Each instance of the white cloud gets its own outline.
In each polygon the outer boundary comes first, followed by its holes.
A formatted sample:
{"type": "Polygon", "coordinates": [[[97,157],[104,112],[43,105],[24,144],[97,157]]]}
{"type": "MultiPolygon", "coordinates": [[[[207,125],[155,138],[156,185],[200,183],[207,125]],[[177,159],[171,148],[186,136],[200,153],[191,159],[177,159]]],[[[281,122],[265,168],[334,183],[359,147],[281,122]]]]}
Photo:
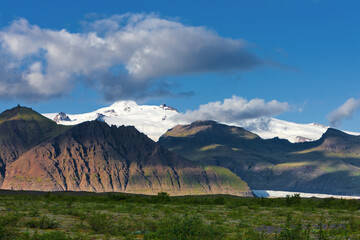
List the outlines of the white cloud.
{"type": "Polygon", "coordinates": [[[331,126],[338,126],[341,122],[344,119],[348,119],[350,118],[359,110],[360,106],[360,99],[358,99],[350,98],[343,104],[339,107],[333,111],[327,116],[331,126]]]}
{"type": "Polygon", "coordinates": [[[64,29],[60,30],[44,29],[36,25],[32,25],[25,19],[16,20],[9,26],[0,31],[0,58],[7,60],[0,62],[1,75],[0,82],[3,86],[0,90],[0,97],[19,97],[36,99],[56,97],[70,92],[77,81],[93,82],[93,86],[97,86],[108,100],[131,98],[139,98],[160,92],[167,92],[166,89],[156,88],[159,79],[170,76],[210,72],[225,72],[250,70],[265,63],[259,57],[248,51],[246,40],[224,38],[204,27],[188,26],[176,21],[161,18],[154,15],[133,14],[117,15],[85,24],[86,31],[81,33],[72,33],[64,29]]]}
{"type": "Polygon", "coordinates": [[[274,100],[266,102],[262,99],[253,99],[249,101],[241,97],[234,96],[231,98],[225,99],[222,101],[210,102],[204,105],[200,105],[199,109],[191,111],[187,111],[186,113],[182,114],[181,118],[186,121],[190,122],[198,120],[213,120],[226,123],[232,123],[244,120],[254,119],[264,117],[271,117],[279,114],[289,110],[291,108],[287,102],[281,102],[274,100]]]}

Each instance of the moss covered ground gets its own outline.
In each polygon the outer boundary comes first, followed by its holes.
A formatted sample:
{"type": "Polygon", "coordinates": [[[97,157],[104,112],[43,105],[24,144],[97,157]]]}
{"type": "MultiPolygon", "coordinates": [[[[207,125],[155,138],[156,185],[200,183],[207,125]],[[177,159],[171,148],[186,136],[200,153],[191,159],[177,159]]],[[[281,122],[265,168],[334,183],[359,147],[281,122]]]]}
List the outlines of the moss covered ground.
{"type": "Polygon", "coordinates": [[[244,198],[229,196],[200,196],[170,197],[166,193],[162,193],[157,196],[148,196],[117,194],[59,193],[30,193],[14,194],[2,193],[0,197],[0,239],[128,239],[360,239],[360,202],[356,200],[332,199],[303,199],[296,195],[280,199],[244,198]]]}

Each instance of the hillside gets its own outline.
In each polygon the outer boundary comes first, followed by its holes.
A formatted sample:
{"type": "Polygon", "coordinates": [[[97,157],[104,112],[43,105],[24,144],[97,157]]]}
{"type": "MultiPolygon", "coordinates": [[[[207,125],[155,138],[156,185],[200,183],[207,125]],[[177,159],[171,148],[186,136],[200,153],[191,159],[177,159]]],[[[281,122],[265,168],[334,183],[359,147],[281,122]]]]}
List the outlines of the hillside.
{"type": "Polygon", "coordinates": [[[246,181],[253,190],[278,190],[336,194],[360,195],[360,170],[359,165],[360,137],[349,135],[343,132],[330,128],[319,140],[305,143],[290,143],[289,141],[276,138],[265,140],[242,128],[221,124],[211,121],[199,121],[189,125],[179,126],[171,129],[160,138],[159,143],[185,157],[203,164],[207,164],[226,167],[246,181]]]}
{"type": "Polygon", "coordinates": [[[5,174],[7,165],[11,163],[15,160],[22,154],[31,148],[46,140],[56,136],[70,127],[59,125],[29,108],[17,106],[17,107],[7,110],[0,114],[0,185],[2,184],[5,174]]]}

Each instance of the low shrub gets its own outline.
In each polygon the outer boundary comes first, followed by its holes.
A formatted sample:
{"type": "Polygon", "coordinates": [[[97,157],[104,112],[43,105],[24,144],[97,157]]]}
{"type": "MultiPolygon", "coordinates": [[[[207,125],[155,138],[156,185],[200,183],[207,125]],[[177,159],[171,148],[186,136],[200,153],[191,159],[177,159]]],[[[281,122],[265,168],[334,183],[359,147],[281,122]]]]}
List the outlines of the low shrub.
{"type": "Polygon", "coordinates": [[[157,202],[163,203],[167,203],[170,202],[170,195],[166,192],[159,192],[157,195],[157,202]]]}
{"type": "Polygon", "coordinates": [[[71,240],[72,238],[67,236],[64,232],[57,231],[53,231],[53,232],[44,233],[40,234],[36,232],[32,234],[28,233],[24,233],[21,237],[17,238],[20,240],[71,240]]]}
{"type": "Polygon", "coordinates": [[[310,239],[310,225],[309,225],[305,227],[303,226],[300,220],[293,220],[291,214],[288,214],[286,222],[282,229],[282,230],[277,237],[277,239],[282,240],[306,240],[310,239]]]}
{"type": "Polygon", "coordinates": [[[58,225],[58,223],[54,221],[55,220],[49,218],[45,216],[41,217],[43,218],[37,219],[32,219],[26,222],[25,225],[26,226],[31,228],[46,229],[55,229],[58,225]]]}
{"type": "Polygon", "coordinates": [[[145,239],[171,239],[176,240],[195,239],[193,240],[202,239],[213,239],[211,240],[223,239],[224,235],[223,229],[213,224],[205,224],[202,219],[197,216],[187,214],[182,217],[168,217],[160,221],[155,232],[150,232],[145,235],[145,239]]]}
{"type": "Polygon", "coordinates": [[[116,228],[111,219],[107,214],[93,214],[88,220],[91,230],[92,230],[96,233],[105,234],[109,234],[113,235],[116,234],[116,228]]]}

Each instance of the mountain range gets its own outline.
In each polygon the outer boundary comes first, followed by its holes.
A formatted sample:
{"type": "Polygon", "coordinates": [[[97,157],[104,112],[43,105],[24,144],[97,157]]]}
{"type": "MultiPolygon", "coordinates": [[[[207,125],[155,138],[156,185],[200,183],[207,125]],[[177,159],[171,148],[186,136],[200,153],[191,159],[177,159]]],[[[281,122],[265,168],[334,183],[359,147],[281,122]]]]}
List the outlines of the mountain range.
{"type": "MultiPolygon", "coordinates": [[[[172,195],[205,194],[229,194],[241,196],[252,196],[251,190],[272,190],[345,195],[360,195],[360,137],[318,124],[297,124],[275,119],[262,119],[246,124],[247,128],[220,123],[210,120],[174,125],[165,130],[166,127],[176,123],[182,114],[175,109],[166,105],[156,106],[140,106],[132,102],[117,102],[111,106],[88,114],[70,115],[65,113],[41,115],[30,108],[18,106],[0,113],[0,188],[16,190],[65,191],[120,192],[130,193],[153,194],[164,191],[172,195]],[[269,136],[277,131],[284,131],[281,136],[267,139],[248,129],[265,122],[268,128],[272,126],[272,130],[263,131],[262,135],[269,136]],[[157,138],[160,132],[165,131],[157,143],[140,131],[153,133],[152,138],[157,138]],[[299,142],[290,141],[279,137],[291,135],[291,141],[296,134],[299,142]],[[321,136],[315,140],[310,139],[322,132],[321,136]]],[[[265,129],[264,126],[256,129],[265,129]]]]}
{"type": "Polygon", "coordinates": [[[256,134],[239,127],[226,125],[211,121],[198,121],[188,125],[179,125],[169,130],[160,138],[159,143],[184,157],[199,163],[225,167],[239,176],[248,183],[252,190],[273,190],[344,195],[360,195],[360,136],[353,136],[332,128],[328,128],[321,138],[315,141],[302,143],[292,143],[287,140],[278,138],[268,139],[263,139],[256,134]]]}
{"type": "MultiPolygon", "coordinates": [[[[102,108],[92,112],[80,114],[52,113],[45,113],[44,116],[63,125],[75,125],[86,121],[99,120],[103,121],[111,125],[116,125],[135,126],[141,132],[145,134],[155,141],[156,141],[169,129],[181,124],[190,124],[184,113],[180,113],[174,108],[163,104],[159,106],[149,105],[139,105],[132,101],[118,101],[108,107],[102,108]]],[[[291,142],[298,142],[313,141],[319,139],[326,131],[329,127],[317,123],[303,124],[295,123],[273,118],[262,117],[262,118],[225,122],[220,123],[242,127],[256,134],[265,139],[270,139],[276,137],[287,139],[291,142]]],[[[360,133],[346,132],[353,135],[360,135],[360,133]]],[[[210,120],[208,119],[196,119],[199,120],[210,120]]]]}
{"type": "Polygon", "coordinates": [[[29,108],[17,106],[0,114],[1,180],[1,189],[23,190],[119,192],[149,194],[156,194],[164,190],[172,195],[201,194],[212,194],[223,193],[244,196],[253,196],[247,184],[239,177],[227,169],[219,166],[201,165],[186,159],[168,150],[141,133],[133,127],[111,126],[101,121],[90,121],[72,126],[59,125],[29,108]]]}

